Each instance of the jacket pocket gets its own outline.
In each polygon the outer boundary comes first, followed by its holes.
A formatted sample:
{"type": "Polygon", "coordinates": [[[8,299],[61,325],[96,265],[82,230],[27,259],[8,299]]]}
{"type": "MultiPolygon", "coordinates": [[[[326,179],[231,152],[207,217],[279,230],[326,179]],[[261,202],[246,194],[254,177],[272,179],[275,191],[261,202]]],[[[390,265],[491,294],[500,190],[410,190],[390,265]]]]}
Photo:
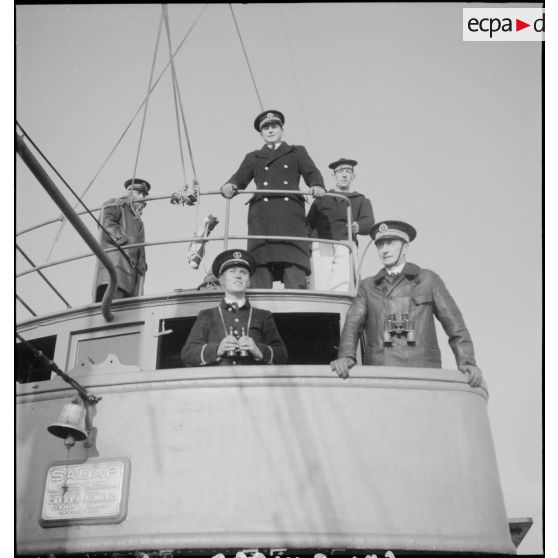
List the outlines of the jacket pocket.
{"type": "Polygon", "coordinates": [[[433,301],[432,293],[431,292],[427,292],[425,293],[417,293],[412,296],[413,301],[416,305],[431,304],[433,301]]]}

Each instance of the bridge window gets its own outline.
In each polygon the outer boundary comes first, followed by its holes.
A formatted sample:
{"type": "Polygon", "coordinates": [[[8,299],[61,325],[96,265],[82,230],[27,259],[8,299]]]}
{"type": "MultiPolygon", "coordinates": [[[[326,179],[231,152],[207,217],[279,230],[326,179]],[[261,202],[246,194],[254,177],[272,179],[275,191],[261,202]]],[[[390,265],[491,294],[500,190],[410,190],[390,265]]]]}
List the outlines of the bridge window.
{"type": "MultiPolygon", "coordinates": [[[[336,313],[274,313],[274,319],[281,336],[286,346],[289,357],[288,364],[327,364],[336,357],[340,328],[340,316],[336,313]]],[[[183,366],[180,357],[180,352],[195,322],[196,317],[174,318],[165,320],[165,330],[173,332],[160,335],[159,340],[157,360],[157,369],[178,368],[183,366]]],[[[162,332],[162,320],[158,328],[162,332]]]]}
{"type": "Polygon", "coordinates": [[[104,362],[109,354],[115,354],[121,363],[127,365],[139,365],[139,355],[142,324],[133,324],[135,325],[95,331],[73,333],[71,339],[69,360],[70,368],[78,366],[83,362],[97,364],[104,362]]]}
{"type": "MultiPolygon", "coordinates": [[[[35,357],[29,349],[21,343],[17,343],[16,348],[16,380],[19,384],[41,381],[50,380],[51,376],[51,371],[35,357]]],[[[56,342],[56,335],[44,337],[30,340],[28,341],[38,350],[42,351],[46,357],[52,360],[54,357],[56,342]]]]}

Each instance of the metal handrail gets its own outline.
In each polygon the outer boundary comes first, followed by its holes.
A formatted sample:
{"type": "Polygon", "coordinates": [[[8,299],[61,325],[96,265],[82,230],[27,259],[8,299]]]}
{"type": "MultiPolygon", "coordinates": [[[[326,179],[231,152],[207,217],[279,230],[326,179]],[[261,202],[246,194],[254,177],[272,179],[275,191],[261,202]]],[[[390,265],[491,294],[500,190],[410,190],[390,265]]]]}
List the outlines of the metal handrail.
{"type": "MultiPolygon", "coordinates": [[[[347,232],[348,240],[341,241],[308,237],[280,236],[254,235],[228,235],[231,199],[226,199],[225,231],[223,236],[200,238],[196,236],[139,243],[107,248],[103,250],[97,242],[93,239],[105,257],[107,253],[119,250],[129,250],[142,247],[193,242],[214,242],[223,241],[226,250],[229,240],[269,240],[292,241],[313,243],[338,244],[347,247],[351,256],[350,277],[350,284],[355,290],[357,277],[357,268],[354,261],[354,247],[352,229],[352,209],[349,201],[345,195],[332,192],[327,192],[323,195],[335,198],[347,203],[347,232]]],[[[39,273],[43,269],[90,257],[99,254],[93,249],[93,253],[89,252],[32,267],[17,274],[16,279],[35,272],[39,273]]],[[[235,195],[250,195],[269,196],[274,195],[305,196],[310,194],[301,190],[261,190],[255,189],[237,191],[235,195]]],[[[141,201],[148,202],[170,199],[173,195],[148,196],[141,201]]],[[[57,218],[19,232],[19,235],[61,220],[57,218]]],[[[80,215],[100,210],[108,206],[104,203],[102,207],[87,211],[76,212],[72,210],[76,218],[80,215]]],[[[204,196],[221,195],[221,190],[199,193],[204,196]]],[[[103,300],[103,308],[106,296],[110,289],[110,284],[103,300]]],[[[77,219],[81,226],[85,228],[81,220],[77,219]]],[[[112,313],[108,319],[106,316],[108,322],[112,320],[112,313]]],[[[109,269],[103,259],[102,264],[109,269]]],[[[114,264],[107,259],[111,266],[114,264]]],[[[87,234],[91,235],[87,229],[87,234]]]]}

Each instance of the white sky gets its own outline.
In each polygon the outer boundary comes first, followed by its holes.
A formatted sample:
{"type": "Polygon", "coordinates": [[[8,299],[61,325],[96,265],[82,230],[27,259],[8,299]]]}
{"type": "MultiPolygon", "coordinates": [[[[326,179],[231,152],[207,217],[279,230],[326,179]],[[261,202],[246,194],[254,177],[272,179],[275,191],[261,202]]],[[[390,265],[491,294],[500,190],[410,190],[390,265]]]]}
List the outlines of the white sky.
{"type": "MultiPolygon", "coordinates": [[[[286,142],[305,145],[331,188],[334,182],[326,165],[342,155],[359,160],[354,188],[371,198],[377,219],[403,219],[419,229],[408,259],[440,274],[464,313],[490,392],[489,410],[508,517],[534,517],[534,525],[519,549],[524,553],[541,552],[541,230],[541,45],[537,43],[467,43],[462,41],[462,8],[476,5],[455,3],[386,3],[235,5],[235,12],[265,108],[277,108],[286,114],[286,142]]],[[[146,92],[160,13],[160,5],[16,6],[17,119],[78,193],[84,190],[130,120],[146,92]]],[[[244,154],[262,144],[251,123],[260,109],[227,4],[209,6],[177,57],[176,65],[185,113],[202,191],[216,190],[236,170],[244,154]]],[[[153,195],[171,194],[182,183],[172,91],[167,73],[151,97],[137,175],[151,181],[153,195]]],[[[192,236],[196,221],[211,212],[224,219],[222,198],[204,198],[199,211],[155,201],[144,212],[148,241],[192,236]]],[[[191,271],[186,261],[187,244],[148,249],[147,294],[199,285],[205,271],[191,271]]],[[[132,176],[140,129],[140,117],[83,201],[92,207],[122,193],[124,180],[132,176]]],[[[17,158],[16,231],[59,215],[59,211],[17,158]]],[[[94,263],[91,259],[45,272],[75,305],[89,302],[94,263]]],[[[58,299],[34,276],[18,280],[18,293],[37,312],[62,309],[58,299]]],[[[36,264],[45,263],[59,227],[55,224],[17,239],[36,264]]],[[[169,5],[173,46],[177,45],[201,9],[201,5],[169,5]]],[[[87,251],[67,225],[55,246],[51,261],[87,251]]],[[[232,233],[246,234],[245,196],[234,199],[232,233]]],[[[375,273],[379,266],[374,249],[368,250],[363,276],[375,273]]],[[[163,35],[155,75],[169,59],[163,35]]],[[[442,332],[444,367],[456,367],[442,332]]],[[[209,247],[206,266],[222,246],[209,247]]],[[[18,272],[29,267],[19,256],[15,259],[18,272]]],[[[17,319],[29,316],[18,304],[17,319]]],[[[188,181],[193,175],[186,157],[188,181]]]]}

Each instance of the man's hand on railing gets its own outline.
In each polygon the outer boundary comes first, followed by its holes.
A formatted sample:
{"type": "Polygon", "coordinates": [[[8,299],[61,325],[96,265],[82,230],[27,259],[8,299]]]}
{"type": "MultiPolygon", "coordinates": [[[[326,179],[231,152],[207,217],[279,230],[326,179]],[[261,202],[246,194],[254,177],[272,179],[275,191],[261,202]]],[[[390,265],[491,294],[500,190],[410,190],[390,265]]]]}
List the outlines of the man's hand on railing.
{"type": "Polygon", "coordinates": [[[231,183],[227,183],[222,186],[221,186],[220,190],[223,197],[230,199],[235,196],[238,192],[238,190],[237,186],[231,183]]]}
{"type": "Polygon", "coordinates": [[[331,368],[337,375],[343,379],[349,378],[349,371],[356,363],[354,359],[350,357],[342,357],[335,360],[330,363],[331,368]]]}
{"type": "Polygon", "coordinates": [[[326,191],[324,187],[318,186],[312,186],[311,189],[312,196],[315,198],[321,198],[325,195],[326,191]]]}
{"type": "Polygon", "coordinates": [[[353,222],[352,225],[352,233],[356,235],[359,231],[359,224],[357,222],[353,222]]]}
{"type": "Polygon", "coordinates": [[[472,365],[463,364],[463,365],[458,366],[459,370],[465,374],[469,375],[468,381],[469,385],[474,388],[479,387],[482,383],[482,374],[481,370],[477,367],[472,365]]]}

